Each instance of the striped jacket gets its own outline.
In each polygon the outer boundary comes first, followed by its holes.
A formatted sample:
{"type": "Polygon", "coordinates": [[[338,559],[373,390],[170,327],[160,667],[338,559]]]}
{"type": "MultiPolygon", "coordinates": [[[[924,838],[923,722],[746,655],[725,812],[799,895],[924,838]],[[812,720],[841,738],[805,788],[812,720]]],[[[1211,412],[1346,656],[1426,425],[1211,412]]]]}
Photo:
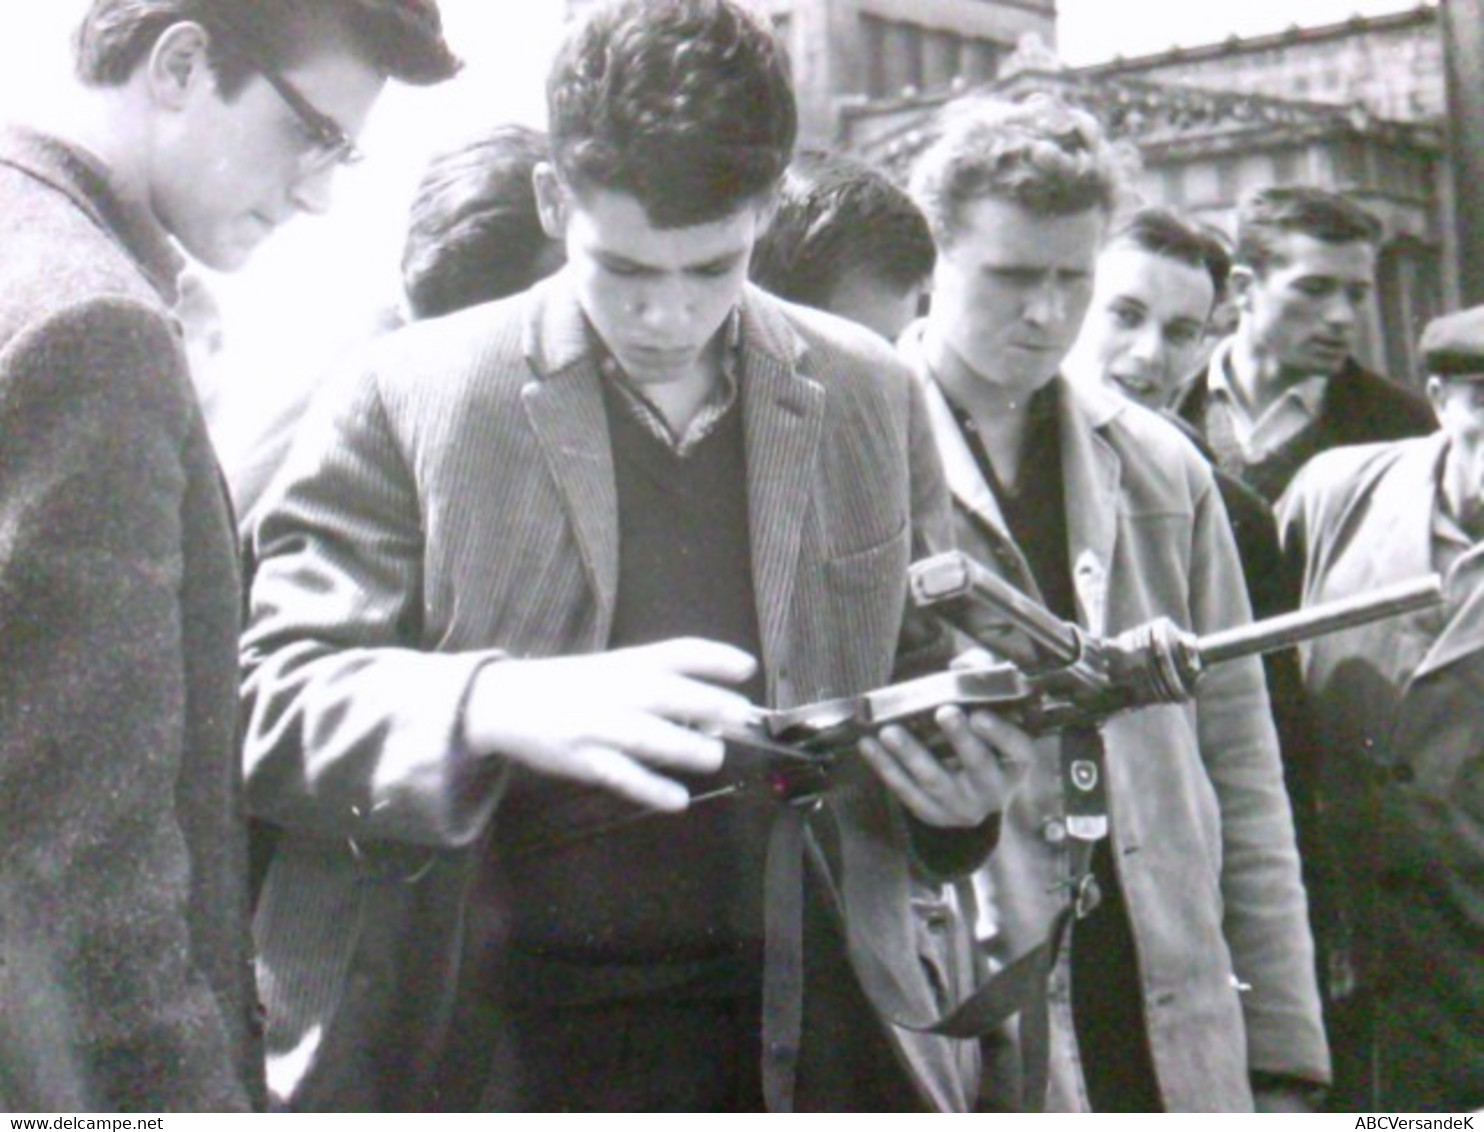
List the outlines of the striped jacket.
{"type": "MultiPolygon", "coordinates": [[[[306,424],[255,534],[260,563],[245,642],[249,799],[255,814],[285,829],[267,879],[256,925],[269,1018],[270,1086],[280,1101],[300,1107],[420,1107],[434,1102],[430,1082],[447,1069],[447,1018],[464,971],[458,943],[479,931],[466,918],[486,911],[469,893],[482,854],[500,851],[501,764],[459,750],[460,712],[473,674],[493,658],[555,656],[604,649],[610,630],[619,568],[615,485],[596,352],[569,283],[562,274],[523,296],[406,329],[375,345],[306,424]]],[[[863,691],[888,681],[897,665],[909,561],[947,544],[948,502],[918,392],[889,348],[861,330],[748,290],[742,305],[740,375],[755,589],[769,702],[779,707],[863,691]]],[[[901,815],[868,780],[842,792],[812,821],[829,824],[852,947],[865,962],[887,955],[908,1000],[924,1018],[939,1008],[926,967],[946,962],[912,914],[901,815]]],[[[892,1029],[892,1040],[928,1104],[962,1109],[974,1093],[972,1049],[892,1029]]]]}

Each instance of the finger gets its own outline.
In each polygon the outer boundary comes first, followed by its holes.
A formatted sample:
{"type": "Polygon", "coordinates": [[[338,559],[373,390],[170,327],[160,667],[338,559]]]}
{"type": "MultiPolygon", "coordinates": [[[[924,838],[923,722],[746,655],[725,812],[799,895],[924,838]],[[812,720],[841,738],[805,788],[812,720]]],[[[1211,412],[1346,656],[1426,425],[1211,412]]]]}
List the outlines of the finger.
{"type": "Polygon", "coordinates": [[[596,720],[588,732],[589,741],[598,747],[620,751],[631,759],[670,770],[695,774],[712,774],[720,769],[725,755],[725,745],[722,740],[664,718],[641,711],[614,713],[596,720]]]}
{"type": "Polygon", "coordinates": [[[993,747],[1002,766],[1008,769],[1019,766],[1022,770],[1033,762],[1036,756],[1035,740],[1021,728],[996,713],[988,711],[976,711],[969,714],[969,727],[980,739],[993,747]]]}
{"type": "Polygon", "coordinates": [[[987,668],[1002,663],[994,654],[981,647],[972,647],[954,657],[949,664],[949,669],[955,671],[970,670],[987,668]]]}
{"type": "Polygon", "coordinates": [[[667,672],[659,672],[647,677],[637,698],[637,705],[654,714],[699,731],[715,735],[730,731],[744,730],[757,719],[758,709],[740,693],[690,677],[667,672]]]}
{"type": "Polygon", "coordinates": [[[890,726],[883,729],[876,738],[895,759],[904,772],[922,789],[941,792],[951,790],[952,779],[959,768],[959,759],[951,744],[945,751],[937,752],[907,729],[899,726],[890,726]]]}
{"type": "Polygon", "coordinates": [[[666,812],[678,812],[687,808],[690,798],[688,791],[684,785],[654,772],[620,751],[599,746],[587,746],[578,753],[579,765],[574,777],[646,808],[666,812]]]}
{"type": "Polygon", "coordinates": [[[942,825],[944,820],[937,800],[927,794],[899,763],[895,755],[888,750],[878,738],[868,736],[861,739],[857,746],[858,751],[892,795],[917,818],[927,824],[942,825]]]}
{"type": "Polygon", "coordinates": [[[757,670],[757,661],[748,653],[734,646],[703,638],[690,637],[672,639],[623,651],[636,661],[680,674],[730,684],[739,683],[750,678],[757,670]]]}
{"type": "Polygon", "coordinates": [[[944,706],[935,713],[934,721],[951,754],[949,758],[940,760],[940,764],[953,771],[979,777],[989,770],[998,771],[995,749],[971,729],[968,717],[960,707],[944,706]]]}

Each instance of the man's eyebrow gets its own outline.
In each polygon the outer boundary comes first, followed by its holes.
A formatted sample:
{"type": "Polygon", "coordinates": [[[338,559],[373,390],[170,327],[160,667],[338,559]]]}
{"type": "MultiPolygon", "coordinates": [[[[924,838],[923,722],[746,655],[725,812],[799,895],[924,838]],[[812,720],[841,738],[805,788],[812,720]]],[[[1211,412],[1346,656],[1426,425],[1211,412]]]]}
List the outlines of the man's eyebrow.
{"type": "Polygon", "coordinates": [[[653,272],[658,270],[651,265],[637,261],[619,253],[597,248],[593,253],[594,257],[600,260],[605,266],[614,267],[636,272],[653,272]]]}
{"type": "Polygon", "coordinates": [[[743,249],[724,253],[709,260],[699,263],[687,265],[685,270],[695,272],[705,272],[722,270],[733,266],[748,254],[743,249]]]}

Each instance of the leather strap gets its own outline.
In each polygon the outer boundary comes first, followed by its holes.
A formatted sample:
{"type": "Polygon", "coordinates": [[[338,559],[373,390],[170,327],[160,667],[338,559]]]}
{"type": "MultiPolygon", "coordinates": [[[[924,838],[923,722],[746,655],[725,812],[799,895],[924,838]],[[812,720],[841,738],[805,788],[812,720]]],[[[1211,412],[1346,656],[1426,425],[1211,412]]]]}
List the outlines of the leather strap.
{"type": "Polygon", "coordinates": [[[1045,938],[990,977],[951,1011],[932,1020],[913,1017],[904,992],[888,964],[867,940],[853,941],[852,959],[866,995],[885,1020],[904,1029],[959,1039],[976,1039],[990,1033],[1019,1013],[1023,1111],[1043,1112],[1049,1086],[1050,1064],[1049,980],[1075,921],[1095,909],[1099,896],[1092,873],[1092,857],[1097,841],[1108,834],[1105,753],[1101,735],[1095,728],[1075,728],[1062,734],[1061,771],[1066,800],[1070,847],[1068,856],[1067,901],[1052,921],[1045,938]]]}
{"type": "Polygon", "coordinates": [[[761,1027],[762,1045],[762,1086],[766,1110],[773,1112],[793,1112],[802,1023],[804,986],[803,955],[803,877],[805,807],[796,803],[779,806],[769,836],[765,869],[764,934],[764,962],[761,1027]]]}

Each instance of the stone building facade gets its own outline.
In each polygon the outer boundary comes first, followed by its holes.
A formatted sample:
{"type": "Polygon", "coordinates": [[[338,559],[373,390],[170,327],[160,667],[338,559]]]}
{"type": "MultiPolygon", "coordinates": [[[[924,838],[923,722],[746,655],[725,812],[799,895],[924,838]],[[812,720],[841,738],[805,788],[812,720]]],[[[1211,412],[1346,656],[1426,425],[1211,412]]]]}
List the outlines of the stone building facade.
{"type": "MultiPolygon", "coordinates": [[[[1099,115],[1142,158],[1137,190],[1143,202],[1169,205],[1230,231],[1237,202],[1254,187],[1301,182],[1344,191],[1375,213],[1385,228],[1376,289],[1367,321],[1363,360],[1401,380],[1416,381],[1415,339],[1425,320],[1459,304],[1457,228],[1446,137],[1447,90],[1441,22],[1433,2],[1392,14],[1184,48],[1074,69],[1062,66],[1055,56],[1056,0],[749,0],[770,17],[790,51],[800,98],[802,143],[848,150],[902,174],[928,138],[934,113],[950,98],[974,90],[1012,94],[1047,88],[1099,115]]],[[[596,0],[568,0],[577,11],[596,0]]]]}
{"type": "MultiPolygon", "coordinates": [[[[1142,165],[1137,187],[1141,201],[1168,205],[1231,231],[1236,204],[1250,191],[1266,185],[1304,183],[1344,191],[1377,215],[1385,228],[1376,287],[1367,320],[1363,360],[1403,381],[1418,381],[1414,344],[1420,328],[1431,316],[1458,304],[1457,249],[1445,130],[1446,88],[1437,8],[1425,5],[1410,11],[1151,55],[1075,69],[1061,66],[1050,52],[1030,45],[1002,61],[996,78],[972,88],[1012,95],[1048,89],[1100,116],[1113,135],[1137,149],[1142,165]]],[[[930,135],[933,114],[963,86],[944,92],[907,94],[842,106],[835,143],[902,174],[930,135]]]]}

